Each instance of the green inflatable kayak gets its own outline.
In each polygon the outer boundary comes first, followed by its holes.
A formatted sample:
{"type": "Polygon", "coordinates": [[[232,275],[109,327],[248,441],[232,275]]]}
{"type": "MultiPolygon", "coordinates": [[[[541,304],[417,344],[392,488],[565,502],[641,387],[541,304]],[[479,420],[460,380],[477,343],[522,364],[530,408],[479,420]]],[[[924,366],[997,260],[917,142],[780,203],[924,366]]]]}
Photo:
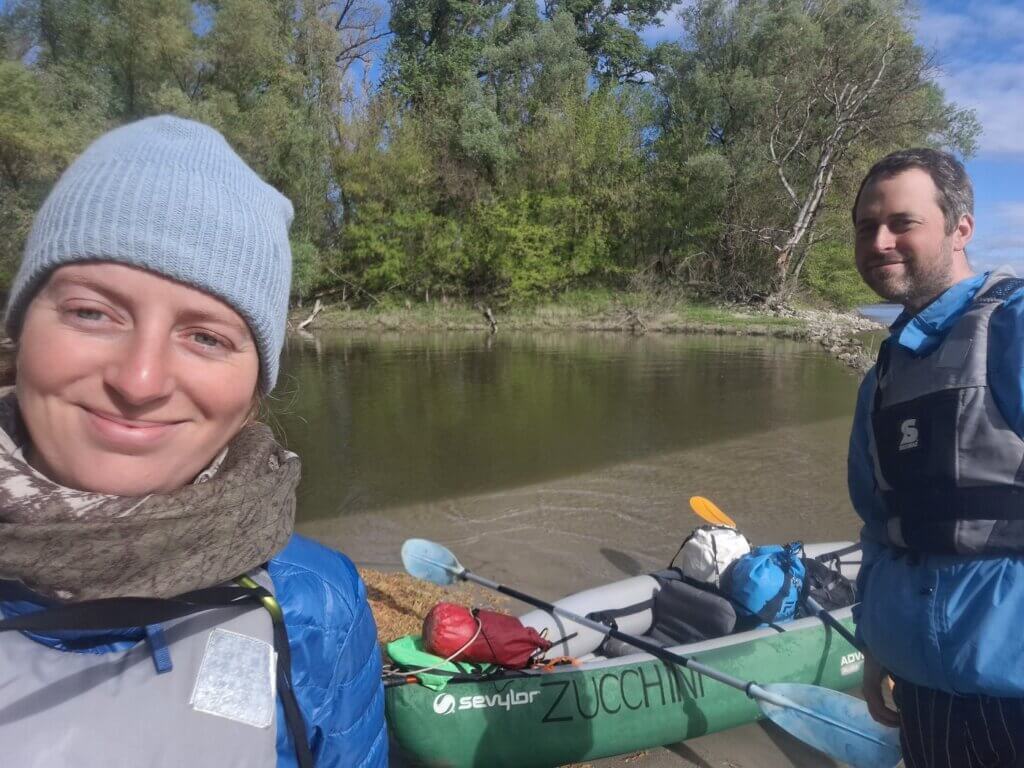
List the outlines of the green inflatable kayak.
{"type": "MultiPolygon", "coordinates": [[[[386,713],[392,737],[410,764],[451,768],[556,766],[669,744],[749,723],[761,717],[757,704],[741,692],[628,647],[607,642],[597,633],[539,610],[523,615],[522,621],[560,640],[547,655],[553,657],[563,653],[576,658],[578,663],[542,670],[482,672],[474,675],[454,674],[446,684],[431,676],[431,687],[392,676],[386,686],[386,713]]],[[[568,596],[557,603],[581,615],[598,611],[614,612],[617,625],[624,632],[656,639],[676,651],[735,676],[761,683],[797,681],[843,690],[860,684],[863,656],[817,618],[796,619],[777,629],[761,628],[689,644],[671,645],[657,629],[653,600],[665,582],[646,574],[568,596]]],[[[807,546],[808,556],[842,549],[842,542],[807,546]]],[[[831,612],[852,630],[851,610],[848,606],[831,612]]],[[[843,575],[856,577],[856,564],[842,564],[843,575]]]]}

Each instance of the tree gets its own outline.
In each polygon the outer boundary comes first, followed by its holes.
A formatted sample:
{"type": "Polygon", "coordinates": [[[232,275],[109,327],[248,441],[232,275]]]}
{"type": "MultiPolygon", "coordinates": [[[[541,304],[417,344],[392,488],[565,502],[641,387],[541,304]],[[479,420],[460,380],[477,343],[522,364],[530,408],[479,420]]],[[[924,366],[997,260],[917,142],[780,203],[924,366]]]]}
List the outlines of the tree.
{"type": "Polygon", "coordinates": [[[504,6],[503,0],[392,0],[390,23],[394,36],[385,61],[384,86],[418,106],[433,103],[435,94],[447,91],[463,83],[467,74],[475,78],[485,35],[504,6]]]}
{"type": "Polygon", "coordinates": [[[660,17],[672,7],[674,0],[548,0],[545,4],[545,15],[552,19],[560,12],[566,12],[573,18],[580,46],[589,55],[594,72],[614,80],[639,80],[650,68],[650,52],[638,33],[642,29],[661,24],[660,17]]]}
{"type": "Polygon", "coordinates": [[[295,292],[301,296],[340,289],[365,301],[382,293],[491,295],[499,300],[528,301],[586,280],[620,284],[639,270],[720,295],[787,294],[798,284],[809,252],[820,255],[813,280],[829,280],[848,235],[841,214],[870,160],[893,147],[930,141],[970,153],[978,128],[972,114],[949,104],[935,85],[930,61],[914,43],[902,0],[696,0],[684,14],[685,43],[646,47],[638,31],[660,19],[671,0],[549,0],[540,13],[534,0],[392,0],[389,30],[383,28],[375,0],[12,0],[0,9],[0,43],[5,57],[0,97],[0,258],[13,268],[33,211],[68,160],[103,129],[144,115],[167,112],[202,120],[220,129],[242,157],[294,202],[295,292]],[[365,95],[366,66],[384,38],[389,37],[381,86],[365,95]]]}
{"type": "Polygon", "coordinates": [[[93,108],[96,92],[90,92],[82,82],[28,70],[19,62],[0,60],[0,285],[7,285],[13,277],[35,208],[40,204],[48,188],[71,159],[103,125],[102,116],[93,108]],[[82,103],[81,110],[76,114],[74,104],[82,103]]]}
{"type": "Polygon", "coordinates": [[[488,89],[494,93],[497,112],[503,124],[518,136],[542,119],[545,112],[562,109],[566,98],[579,99],[586,94],[590,66],[586,52],[579,46],[572,18],[567,13],[560,13],[549,21],[541,21],[533,0],[516,0],[508,17],[497,24],[481,53],[480,70],[488,89]]]}
{"type": "Polygon", "coordinates": [[[696,127],[706,135],[709,147],[728,162],[731,182],[723,213],[726,224],[717,254],[760,288],[785,296],[795,288],[820,214],[837,174],[848,174],[869,155],[879,155],[893,147],[924,142],[942,144],[966,154],[972,152],[978,129],[973,113],[946,103],[935,83],[932,62],[914,42],[904,4],[887,0],[778,0],[768,3],[730,3],[725,0],[701,0],[683,14],[692,45],[675,61],[666,83],[672,102],[671,117],[684,132],[696,127]]]}

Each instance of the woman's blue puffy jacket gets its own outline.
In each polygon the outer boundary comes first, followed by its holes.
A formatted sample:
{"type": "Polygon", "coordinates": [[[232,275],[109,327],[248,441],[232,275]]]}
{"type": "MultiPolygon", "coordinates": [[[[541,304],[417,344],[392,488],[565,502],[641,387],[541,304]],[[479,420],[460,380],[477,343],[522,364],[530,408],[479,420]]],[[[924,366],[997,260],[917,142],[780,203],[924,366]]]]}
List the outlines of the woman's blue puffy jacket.
{"type": "MultiPolygon", "coordinates": [[[[388,744],[385,726],[380,651],[365,588],[352,562],[343,555],[296,534],[267,567],[284,614],[292,660],[292,683],[307,726],[308,740],[318,768],[384,768],[388,763],[388,744]]],[[[31,638],[52,648],[93,653],[122,651],[142,640],[142,629],[99,633],[61,633],[61,638],[30,633],[31,638]],[[85,634],[90,634],[88,647],[72,641],[85,634]]],[[[279,698],[276,745],[279,768],[296,768],[297,762],[279,698]]],[[[11,616],[39,610],[39,605],[28,602],[0,602],[0,614],[11,616]]]]}
{"type": "MultiPolygon", "coordinates": [[[[367,601],[365,587],[351,561],[343,555],[298,535],[268,565],[278,601],[283,608],[292,658],[292,677],[297,699],[306,720],[309,740],[318,768],[383,768],[388,762],[380,655],[375,623],[367,601]]],[[[277,748],[279,768],[293,768],[297,763],[279,699],[277,748]]]]}

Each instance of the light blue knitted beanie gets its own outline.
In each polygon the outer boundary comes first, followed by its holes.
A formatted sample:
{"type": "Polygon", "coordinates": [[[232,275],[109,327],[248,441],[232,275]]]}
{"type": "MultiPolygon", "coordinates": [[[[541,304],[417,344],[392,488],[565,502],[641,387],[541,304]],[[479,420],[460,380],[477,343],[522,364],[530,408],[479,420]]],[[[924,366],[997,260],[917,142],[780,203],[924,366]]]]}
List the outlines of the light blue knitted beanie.
{"type": "Polygon", "coordinates": [[[52,270],[67,263],[103,260],[145,268],[215,295],[230,304],[247,322],[256,340],[260,358],[260,390],[267,394],[276,382],[285,331],[291,275],[291,254],[287,233],[294,214],[290,202],[249,168],[216,130],[199,123],[167,115],[144,119],[112,130],[95,141],[62,175],[35,218],[21,265],[10,292],[6,318],[7,334],[16,339],[29,302],[52,270]]]}

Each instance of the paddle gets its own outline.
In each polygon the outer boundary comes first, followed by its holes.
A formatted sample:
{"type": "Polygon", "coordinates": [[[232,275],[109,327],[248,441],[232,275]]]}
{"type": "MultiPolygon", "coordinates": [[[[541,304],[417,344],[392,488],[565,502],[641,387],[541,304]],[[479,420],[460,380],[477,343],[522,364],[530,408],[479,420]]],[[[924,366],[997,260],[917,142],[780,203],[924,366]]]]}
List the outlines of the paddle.
{"type": "Polygon", "coordinates": [[[848,642],[855,648],[862,651],[861,645],[853,634],[837,619],[809,595],[804,596],[804,603],[811,613],[837,632],[848,642]]]}
{"type": "MultiPolygon", "coordinates": [[[[723,525],[735,528],[736,523],[708,499],[700,496],[695,496],[690,498],[690,507],[697,515],[706,521],[718,525],[723,525]]],[[[853,634],[837,619],[807,594],[804,598],[805,604],[812,614],[833,629],[858,650],[863,650],[853,634]]]]}
{"type": "Polygon", "coordinates": [[[798,739],[836,759],[858,768],[876,768],[896,765],[901,757],[897,733],[872,721],[860,700],[832,690],[804,684],[760,684],[743,680],[703,664],[691,658],[674,653],[643,638],[630,635],[473,573],[460,564],[454,554],[440,544],[425,539],[409,539],[403,544],[401,554],[404,567],[411,576],[445,587],[460,579],[470,581],[612,637],[664,661],[678,665],[741,691],[758,702],[763,714],[798,739]]]}
{"type": "Polygon", "coordinates": [[[691,509],[700,517],[711,524],[719,525],[736,528],[735,522],[712,502],[707,498],[700,496],[692,496],[689,501],[691,509]]]}

